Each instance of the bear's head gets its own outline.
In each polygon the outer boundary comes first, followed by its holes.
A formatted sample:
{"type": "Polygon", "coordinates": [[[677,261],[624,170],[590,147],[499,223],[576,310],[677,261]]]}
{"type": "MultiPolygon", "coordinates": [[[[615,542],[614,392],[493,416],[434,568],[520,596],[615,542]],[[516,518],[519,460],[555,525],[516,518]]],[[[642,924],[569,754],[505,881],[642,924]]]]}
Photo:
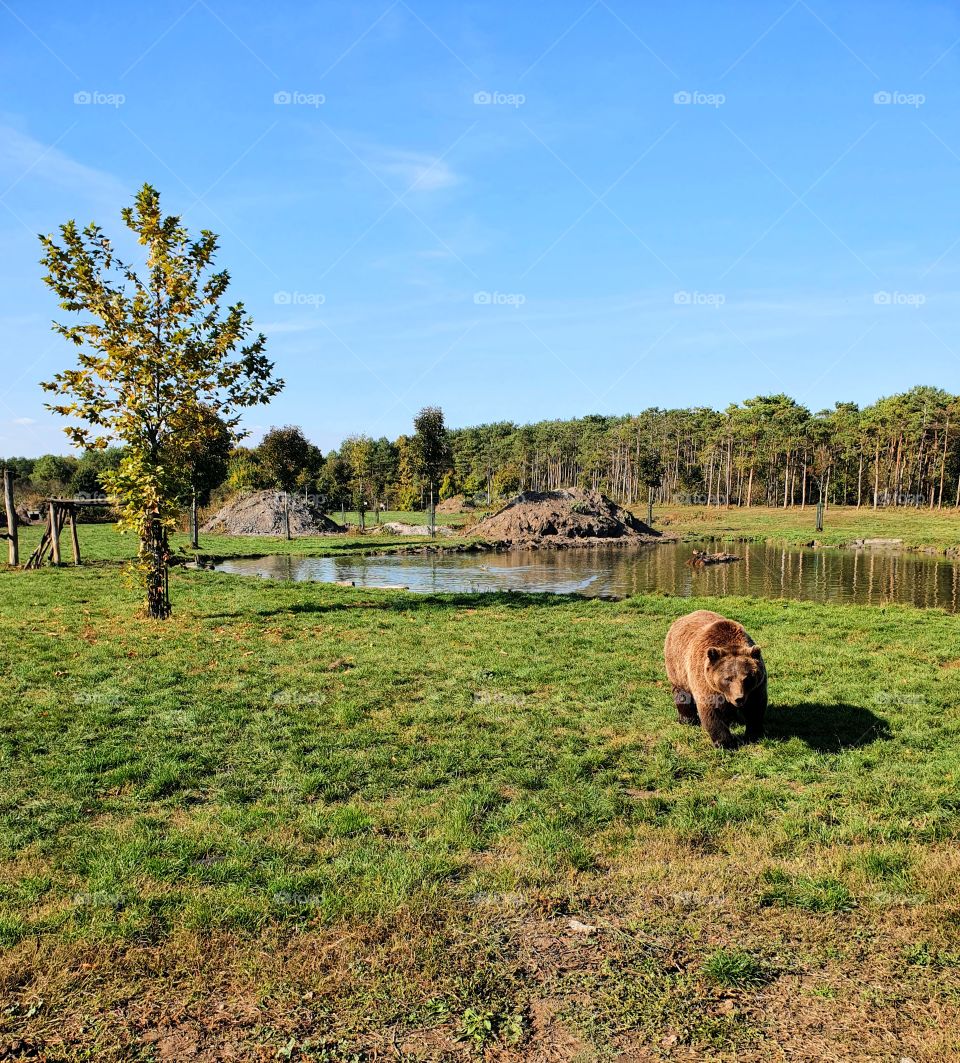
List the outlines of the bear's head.
{"type": "Polygon", "coordinates": [[[712,689],[723,696],[728,703],[738,707],[744,705],[750,693],[764,681],[766,673],[759,646],[732,649],[723,647],[711,646],[707,651],[705,666],[706,677],[712,689]]]}

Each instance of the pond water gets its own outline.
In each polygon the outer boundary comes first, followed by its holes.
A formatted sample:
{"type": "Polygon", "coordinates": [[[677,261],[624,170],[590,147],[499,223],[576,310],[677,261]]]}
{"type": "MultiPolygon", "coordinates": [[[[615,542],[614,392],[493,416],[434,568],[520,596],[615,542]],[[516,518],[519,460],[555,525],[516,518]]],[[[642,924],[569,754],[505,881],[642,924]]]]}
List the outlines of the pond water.
{"type": "Polygon", "coordinates": [[[885,549],[813,549],[762,543],[695,543],[697,549],[728,550],[743,558],[739,562],[694,568],[687,563],[695,546],[688,543],[667,543],[648,547],[526,551],[490,553],[383,555],[340,557],[311,557],[280,555],[226,560],[216,566],[217,571],[295,581],[349,581],[361,587],[403,586],[415,592],[522,591],[624,596],[659,590],[681,596],[743,595],[816,601],[870,604],[904,603],[956,612],[960,606],[960,560],[885,549]]]}

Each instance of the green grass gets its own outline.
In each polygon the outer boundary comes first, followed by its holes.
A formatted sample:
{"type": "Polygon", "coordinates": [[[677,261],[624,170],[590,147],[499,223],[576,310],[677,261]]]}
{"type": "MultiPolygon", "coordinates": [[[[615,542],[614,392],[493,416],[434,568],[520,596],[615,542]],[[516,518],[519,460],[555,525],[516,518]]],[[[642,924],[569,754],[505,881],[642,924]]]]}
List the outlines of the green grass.
{"type": "MultiPolygon", "coordinates": [[[[191,1046],[231,1045],[239,1057],[344,1059],[398,1051],[410,1058],[496,1049],[517,1060],[549,1044],[600,1059],[653,1044],[664,1057],[799,1059],[812,1043],[823,1058],[887,1058],[891,1036],[901,1056],[934,1060],[960,1053],[960,918],[956,848],[960,830],[960,619],[937,611],[732,599],[633,598],[619,603],[517,595],[419,595],[253,580],[179,568],[172,573],[173,620],[157,625],[135,619],[137,595],[123,580],[112,529],[83,529],[93,565],[0,574],[0,989],[0,1045],[21,1037],[56,1059],[190,1058],[191,1046]],[[673,618],[700,606],[738,617],[763,646],[772,684],[768,738],[733,752],[713,750],[699,730],[678,726],[662,669],[662,639],[673,618]]],[[[287,544],[239,540],[248,552],[271,552],[287,544]]],[[[234,541],[208,539],[204,550],[233,552],[234,541]]],[[[310,540],[308,550],[334,549],[330,540],[310,540]]],[[[365,549],[359,536],[334,548],[365,549]]]]}
{"type": "MultiPolygon", "coordinates": [[[[204,558],[217,558],[271,554],[288,554],[315,556],[391,551],[432,542],[442,543],[443,539],[431,539],[425,528],[423,536],[411,535],[398,536],[378,531],[371,523],[365,533],[355,532],[324,536],[302,536],[287,540],[281,536],[233,536],[200,534],[198,551],[191,549],[189,535],[178,533],[170,538],[175,557],[191,561],[197,555],[204,558]]],[[[137,542],[131,534],[119,534],[112,524],[81,524],[78,531],[83,562],[113,562],[131,559],[136,556],[137,542]]],[[[40,541],[42,529],[39,525],[19,528],[21,562],[25,561],[40,541]]],[[[62,563],[72,564],[72,556],[68,534],[61,537],[62,563]]],[[[5,548],[1,553],[6,558],[5,548]]]]}
{"type": "Polygon", "coordinates": [[[767,979],[763,964],[754,956],[744,950],[720,948],[708,956],[703,965],[703,973],[709,981],[717,985],[732,988],[744,988],[762,985],[767,979]]]}
{"type": "MultiPolygon", "coordinates": [[[[940,551],[960,549],[960,512],[952,507],[932,511],[912,508],[829,507],[825,514],[824,530],[817,533],[815,506],[785,509],[766,507],[715,508],[666,505],[655,509],[655,527],[669,534],[678,534],[688,538],[715,537],[732,541],[747,540],[784,542],[795,545],[817,542],[826,546],[844,545],[856,539],[877,538],[903,539],[904,547],[940,551]]],[[[636,513],[645,519],[645,507],[634,507],[636,513]]]]}

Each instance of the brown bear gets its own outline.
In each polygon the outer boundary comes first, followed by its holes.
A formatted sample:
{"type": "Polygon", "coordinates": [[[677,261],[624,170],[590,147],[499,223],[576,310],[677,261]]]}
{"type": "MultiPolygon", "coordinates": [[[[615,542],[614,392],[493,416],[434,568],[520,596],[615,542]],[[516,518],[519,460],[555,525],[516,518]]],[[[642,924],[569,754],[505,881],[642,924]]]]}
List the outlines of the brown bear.
{"type": "Polygon", "coordinates": [[[664,646],[666,668],[680,722],[695,725],[699,721],[716,746],[728,748],[736,744],[729,725],[738,710],[742,715],[746,726],[746,741],[762,739],[767,696],[767,676],[760,649],[747,634],[742,625],[710,611],[698,610],[676,620],[669,629],[664,646]]]}

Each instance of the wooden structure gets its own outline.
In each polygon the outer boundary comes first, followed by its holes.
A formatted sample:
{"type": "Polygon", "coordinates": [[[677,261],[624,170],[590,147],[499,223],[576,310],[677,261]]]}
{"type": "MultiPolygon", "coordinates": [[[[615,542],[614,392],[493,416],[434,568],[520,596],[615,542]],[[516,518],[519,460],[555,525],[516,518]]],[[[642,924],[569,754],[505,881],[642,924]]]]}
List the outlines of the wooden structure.
{"type": "Polygon", "coordinates": [[[36,569],[40,567],[49,550],[51,563],[57,565],[61,563],[60,536],[66,521],[70,529],[73,563],[78,566],[81,562],[80,549],[77,528],[77,509],[83,507],[104,507],[106,502],[90,499],[73,499],[52,498],[43,500],[48,512],[47,523],[39,544],[25,564],[25,569],[36,569]]]}
{"type": "Polygon", "coordinates": [[[8,540],[8,563],[12,566],[19,565],[18,518],[14,504],[13,487],[13,471],[5,466],[3,473],[4,502],[6,515],[7,530],[4,537],[8,540]]]}

